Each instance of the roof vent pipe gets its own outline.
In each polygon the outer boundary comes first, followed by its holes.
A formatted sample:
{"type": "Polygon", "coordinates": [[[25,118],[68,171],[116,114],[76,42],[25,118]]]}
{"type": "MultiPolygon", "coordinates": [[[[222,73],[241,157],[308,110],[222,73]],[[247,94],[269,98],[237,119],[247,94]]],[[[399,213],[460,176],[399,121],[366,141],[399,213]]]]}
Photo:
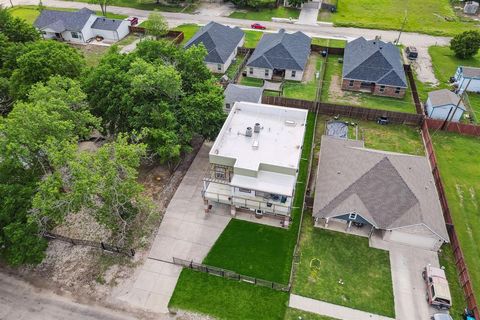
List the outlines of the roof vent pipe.
{"type": "Polygon", "coordinates": [[[259,123],[255,123],[254,130],[255,133],[259,133],[261,128],[261,125],[259,123]]]}
{"type": "Polygon", "coordinates": [[[253,132],[251,127],[247,127],[246,129],[245,136],[248,137],[252,137],[253,132]]]}

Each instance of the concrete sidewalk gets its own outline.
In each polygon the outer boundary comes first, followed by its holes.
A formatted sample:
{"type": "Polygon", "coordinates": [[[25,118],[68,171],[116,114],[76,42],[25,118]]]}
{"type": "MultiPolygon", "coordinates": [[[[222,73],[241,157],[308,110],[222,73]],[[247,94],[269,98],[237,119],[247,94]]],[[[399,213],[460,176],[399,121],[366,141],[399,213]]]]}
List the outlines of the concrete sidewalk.
{"type": "Polygon", "coordinates": [[[187,172],[168,207],[154,241],[146,262],[136,271],[135,279],[130,288],[116,295],[117,298],[134,306],[151,312],[168,313],[168,304],[177,282],[182,268],[171,263],[174,257],[201,262],[227,225],[231,218],[226,211],[205,215],[203,201],[201,194],[204,174],[209,167],[208,155],[211,145],[204,144],[187,172]]]}
{"type": "Polygon", "coordinates": [[[391,318],[369,313],[362,311],[325,302],[313,299],[300,296],[291,293],[289,303],[289,307],[313,313],[326,316],[332,317],[336,319],[343,320],[395,320],[391,318]]]}

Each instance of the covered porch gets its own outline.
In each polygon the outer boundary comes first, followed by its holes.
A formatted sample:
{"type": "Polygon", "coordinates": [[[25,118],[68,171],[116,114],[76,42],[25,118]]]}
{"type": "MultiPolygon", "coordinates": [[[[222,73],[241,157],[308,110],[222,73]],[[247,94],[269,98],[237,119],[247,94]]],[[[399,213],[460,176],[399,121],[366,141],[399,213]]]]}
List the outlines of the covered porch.
{"type": "Polygon", "coordinates": [[[364,237],[370,238],[375,231],[375,227],[371,224],[367,222],[357,222],[353,220],[339,219],[341,218],[332,217],[330,218],[315,218],[315,226],[324,229],[331,230],[339,232],[351,234],[364,237]]]}

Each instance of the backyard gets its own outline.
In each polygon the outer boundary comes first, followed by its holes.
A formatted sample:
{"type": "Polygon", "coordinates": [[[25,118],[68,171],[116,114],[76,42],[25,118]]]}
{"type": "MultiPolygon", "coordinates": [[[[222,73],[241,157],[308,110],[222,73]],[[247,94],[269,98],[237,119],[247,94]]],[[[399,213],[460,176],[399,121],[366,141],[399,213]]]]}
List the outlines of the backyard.
{"type": "Polygon", "coordinates": [[[457,134],[445,132],[432,132],[431,133],[442,179],[445,189],[453,220],[461,246],[463,250],[466,261],[473,284],[477,299],[480,299],[478,293],[480,289],[480,264],[478,258],[480,255],[480,233],[476,231],[480,229],[480,217],[478,213],[480,205],[480,170],[478,170],[480,155],[480,139],[476,137],[462,136],[457,134]]]}
{"type": "Polygon", "coordinates": [[[404,31],[417,32],[425,33],[435,35],[454,35],[461,32],[475,28],[479,23],[463,18],[459,18],[452,8],[452,3],[448,0],[401,1],[381,0],[338,0],[337,13],[332,14],[327,20],[331,20],[336,26],[369,28],[376,29],[387,29],[400,30],[406,13],[407,17],[404,31]]]}
{"type": "Polygon", "coordinates": [[[323,102],[328,102],[332,103],[364,107],[368,108],[411,113],[416,113],[415,107],[410,89],[408,89],[403,99],[375,96],[369,93],[346,91],[341,89],[342,71],[342,63],[338,60],[343,57],[336,55],[329,55],[327,59],[324,81],[322,89],[321,100],[323,102]]]}
{"type": "Polygon", "coordinates": [[[294,81],[285,81],[283,89],[283,96],[285,97],[297,99],[315,101],[319,83],[319,81],[316,77],[316,73],[321,71],[323,60],[321,56],[316,53],[312,53],[309,58],[302,82],[294,81]]]}
{"type": "Polygon", "coordinates": [[[229,15],[230,18],[245,19],[259,21],[271,21],[272,17],[281,18],[287,18],[298,19],[300,12],[300,10],[293,8],[289,8],[281,6],[277,8],[253,9],[247,9],[239,10],[235,11],[229,15]]]}

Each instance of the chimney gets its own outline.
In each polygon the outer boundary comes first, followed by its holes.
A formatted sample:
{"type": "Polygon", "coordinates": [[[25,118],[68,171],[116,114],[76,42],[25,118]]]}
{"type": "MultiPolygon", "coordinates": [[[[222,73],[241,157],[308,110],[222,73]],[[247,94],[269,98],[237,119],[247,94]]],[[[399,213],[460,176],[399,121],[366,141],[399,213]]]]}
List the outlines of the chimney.
{"type": "Polygon", "coordinates": [[[259,123],[255,123],[254,130],[255,133],[259,133],[261,128],[261,125],[259,123]]]}

